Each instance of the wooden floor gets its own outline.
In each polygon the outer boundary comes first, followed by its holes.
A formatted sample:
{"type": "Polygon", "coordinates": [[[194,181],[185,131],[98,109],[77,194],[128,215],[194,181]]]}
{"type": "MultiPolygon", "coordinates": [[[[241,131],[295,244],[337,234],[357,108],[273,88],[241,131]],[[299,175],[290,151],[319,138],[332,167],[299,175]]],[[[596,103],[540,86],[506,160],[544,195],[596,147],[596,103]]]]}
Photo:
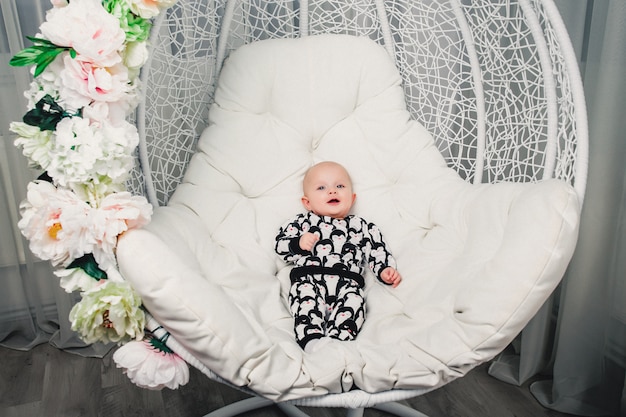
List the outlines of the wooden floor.
{"type": "MultiPolygon", "coordinates": [[[[196,370],[192,368],[189,384],[177,390],[150,391],[135,387],[115,365],[110,354],[102,359],[85,358],[64,352],[44,344],[26,353],[0,347],[0,416],[5,417],[166,417],[200,417],[224,405],[245,398],[245,394],[209,380],[196,370]]],[[[529,393],[528,386],[516,387],[501,382],[487,375],[486,366],[481,366],[472,371],[468,375],[426,395],[409,400],[405,403],[431,417],[563,417],[570,416],[543,408],[529,393]]],[[[344,416],[347,411],[340,409],[302,408],[313,417],[331,416],[344,416]]],[[[245,414],[251,417],[264,417],[285,416],[275,406],[245,414]]],[[[388,415],[375,410],[366,410],[364,417],[382,417],[388,415]]]]}

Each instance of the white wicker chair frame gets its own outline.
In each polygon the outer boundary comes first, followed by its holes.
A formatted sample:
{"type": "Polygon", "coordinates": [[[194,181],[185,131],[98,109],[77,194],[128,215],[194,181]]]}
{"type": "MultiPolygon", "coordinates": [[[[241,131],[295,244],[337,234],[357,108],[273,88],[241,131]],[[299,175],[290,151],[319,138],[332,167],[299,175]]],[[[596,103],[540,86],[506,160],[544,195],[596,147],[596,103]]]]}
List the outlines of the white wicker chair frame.
{"type": "MultiPolygon", "coordinates": [[[[471,183],[511,181],[532,182],[547,178],[559,178],[572,184],[582,201],[585,192],[588,147],[586,110],[577,61],[562,21],[552,0],[423,0],[355,0],[351,1],[299,0],[264,1],[260,0],[181,0],[154,24],[151,57],[142,75],[145,92],[136,117],[142,141],[139,147],[140,168],[134,172],[131,188],[135,193],[147,195],[153,205],[164,205],[181,180],[198,138],[206,123],[208,109],[222,64],[231,51],[244,44],[270,38],[297,37],[326,33],[340,33],[369,37],[385,47],[395,61],[403,79],[407,105],[411,115],[430,131],[449,165],[471,183]]],[[[424,394],[428,390],[394,390],[373,394],[357,391],[278,404],[288,415],[305,416],[294,405],[349,408],[349,416],[362,415],[364,407],[375,407],[400,416],[425,416],[418,412],[392,402],[424,394]]],[[[233,415],[272,404],[269,400],[254,397],[209,414],[213,416],[233,415]]],[[[172,337],[167,344],[192,365],[213,379],[228,384],[188,353],[172,337]]],[[[147,329],[164,332],[152,318],[147,329]]]]}

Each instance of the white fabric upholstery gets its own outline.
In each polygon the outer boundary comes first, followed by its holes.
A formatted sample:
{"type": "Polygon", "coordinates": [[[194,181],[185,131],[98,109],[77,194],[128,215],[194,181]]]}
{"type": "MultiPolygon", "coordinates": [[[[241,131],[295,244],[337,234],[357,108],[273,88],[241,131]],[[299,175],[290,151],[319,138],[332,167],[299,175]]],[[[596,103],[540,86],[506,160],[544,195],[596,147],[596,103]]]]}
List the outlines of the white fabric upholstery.
{"type": "Polygon", "coordinates": [[[228,58],[221,74],[207,130],[203,134],[184,180],[166,207],[157,209],[147,229],[128,232],[119,240],[118,255],[121,271],[143,298],[146,307],[188,351],[217,374],[235,384],[248,387],[265,397],[278,401],[349,390],[354,385],[371,393],[396,388],[431,388],[446,383],[500,352],[526,324],[559,282],[576,244],[579,209],[577,197],[569,185],[555,179],[536,184],[469,185],[445,165],[428,132],[406,112],[399,75],[384,49],[365,38],[327,35],[264,41],[241,47],[228,58]],[[306,168],[323,159],[341,162],[351,174],[358,199],[353,212],[379,225],[405,279],[396,290],[382,285],[367,275],[368,319],[355,342],[333,342],[314,354],[305,354],[294,341],[291,318],[286,303],[289,269],[274,252],[274,239],[280,225],[300,211],[301,181],[306,168]]]}

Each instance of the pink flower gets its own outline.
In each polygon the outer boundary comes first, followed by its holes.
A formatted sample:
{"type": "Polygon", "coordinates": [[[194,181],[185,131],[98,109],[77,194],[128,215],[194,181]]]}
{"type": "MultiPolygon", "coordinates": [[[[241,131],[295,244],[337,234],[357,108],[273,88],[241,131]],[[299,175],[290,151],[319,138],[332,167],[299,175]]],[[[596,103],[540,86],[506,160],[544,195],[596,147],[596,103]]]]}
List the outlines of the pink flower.
{"type": "Polygon", "coordinates": [[[148,341],[132,341],[122,346],[114,353],[113,358],[118,368],[123,368],[124,372],[132,382],[140,387],[155,390],[159,390],[165,387],[172,389],[176,389],[181,385],[185,385],[189,379],[189,369],[184,360],[174,353],[163,351],[153,345],[148,341]]]}
{"type": "Polygon", "coordinates": [[[121,57],[118,52],[122,49],[125,41],[125,32],[121,29],[119,20],[107,12],[102,5],[100,0],[73,0],[64,7],[56,7],[47,12],[46,21],[40,27],[42,35],[57,46],[73,48],[86,61],[90,61],[100,67],[111,67],[121,62],[121,57]]]}
{"type": "Polygon", "coordinates": [[[66,267],[75,259],[92,252],[96,241],[90,231],[90,206],[81,200],[70,190],[59,188],[45,181],[35,181],[28,184],[27,198],[20,206],[22,217],[18,223],[21,232],[30,241],[29,246],[32,252],[41,259],[51,261],[54,266],[62,265],[66,267]]]}
{"type": "Polygon", "coordinates": [[[127,96],[125,100],[121,100],[118,102],[94,102],[82,108],[82,113],[83,117],[97,123],[104,124],[108,123],[115,126],[119,126],[127,122],[127,117],[134,109],[139,100],[136,94],[132,94],[127,96]]]}
{"type": "Polygon", "coordinates": [[[135,228],[141,227],[149,223],[152,212],[152,207],[143,196],[134,196],[127,192],[119,192],[106,196],[100,205],[100,210],[106,213],[110,222],[116,221],[124,224],[124,231],[135,228]]]}
{"type": "Polygon", "coordinates": [[[149,19],[154,17],[158,15],[163,9],[170,7],[175,4],[177,0],[129,0],[130,4],[131,11],[136,14],[145,19],[149,19]]]}
{"type": "Polygon", "coordinates": [[[98,207],[93,207],[79,198],[77,194],[65,188],[57,188],[48,182],[36,181],[28,185],[27,199],[20,205],[22,216],[18,225],[23,234],[30,242],[31,251],[41,259],[51,261],[53,265],[66,267],[75,259],[89,253],[93,254],[101,269],[108,270],[116,265],[114,250],[119,234],[133,228],[141,227],[149,222],[152,212],[152,207],[143,196],[133,196],[127,192],[112,193],[103,198],[98,207]]]}
{"type": "Polygon", "coordinates": [[[60,74],[62,82],[59,89],[60,98],[70,106],[76,108],[81,108],[93,102],[100,102],[117,103],[127,101],[132,98],[126,96],[134,91],[129,79],[127,67],[121,64],[109,67],[99,66],[81,56],[74,59],[66,53],[63,58],[65,67],[60,74]]]}
{"type": "Polygon", "coordinates": [[[52,3],[53,7],[58,8],[64,7],[68,5],[68,0],[51,0],[51,5],[52,3]]]}
{"type": "Polygon", "coordinates": [[[96,241],[93,254],[100,267],[106,270],[116,265],[114,250],[117,244],[117,239],[119,235],[130,229],[141,227],[149,223],[152,213],[152,207],[143,196],[133,196],[128,192],[118,192],[106,196],[101,202],[99,207],[94,213],[92,218],[93,222],[92,230],[96,241]]]}

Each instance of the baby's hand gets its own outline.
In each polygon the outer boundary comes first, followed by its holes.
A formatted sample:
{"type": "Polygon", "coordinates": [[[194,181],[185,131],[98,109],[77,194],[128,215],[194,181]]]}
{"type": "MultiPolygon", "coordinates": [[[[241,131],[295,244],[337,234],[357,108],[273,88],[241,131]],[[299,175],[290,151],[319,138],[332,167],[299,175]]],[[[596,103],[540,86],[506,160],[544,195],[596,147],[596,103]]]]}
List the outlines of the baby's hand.
{"type": "Polygon", "coordinates": [[[302,250],[308,251],[310,252],[315,244],[319,239],[317,235],[314,234],[309,232],[305,232],[300,238],[299,241],[299,245],[302,250]]]}
{"type": "Polygon", "coordinates": [[[399,272],[394,268],[390,267],[386,267],[382,272],[380,276],[385,283],[390,284],[394,288],[398,286],[401,282],[402,278],[399,272]]]}

